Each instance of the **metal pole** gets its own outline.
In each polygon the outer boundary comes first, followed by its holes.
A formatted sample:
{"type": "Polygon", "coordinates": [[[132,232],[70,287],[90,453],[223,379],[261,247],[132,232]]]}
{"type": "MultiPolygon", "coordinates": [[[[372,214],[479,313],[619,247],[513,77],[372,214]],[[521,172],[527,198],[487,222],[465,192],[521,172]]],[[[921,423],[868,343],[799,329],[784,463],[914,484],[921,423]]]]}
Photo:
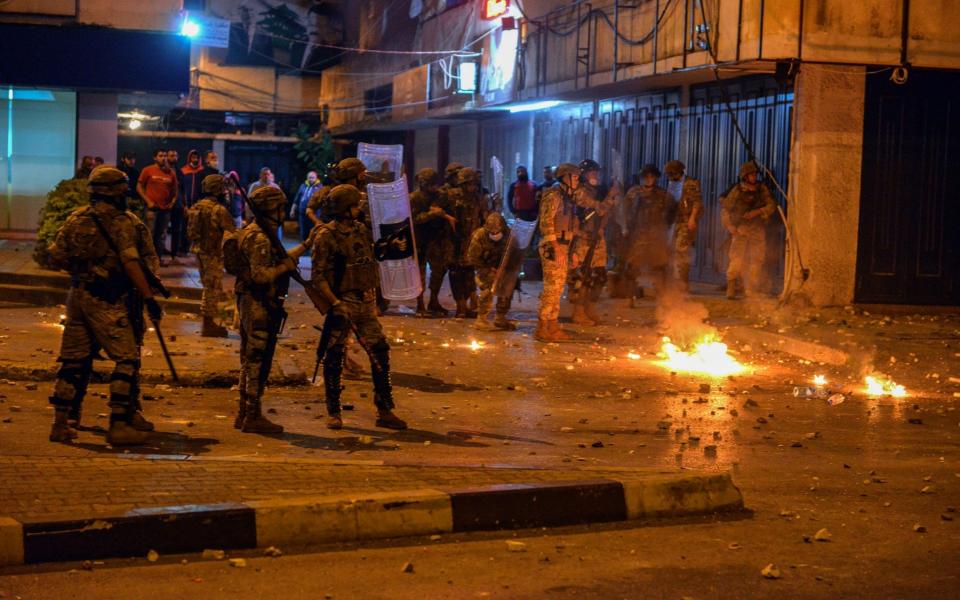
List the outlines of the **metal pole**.
{"type": "Polygon", "coordinates": [[[909,65],[908,56],[909,28],[909,20],[910,4],[909,0],[902,0],[901,43],[900,61],[902,66],[909,65]]]}
{"type": "Polygon", "coordinates": [[[803,41],[804,19],[804,0],[799,0],[799,13],[798,36],[797,59],[802,61],[803,41]]]}
{"type": "Polygon", "coordinates": [[[653,74],[657,74],[658,50],[659,26],[660,0],[656,0],[655,6],[654,19],[654,28],[653,51],[653,74]]]}
{"type": "Polygon", "coordinates": [[[765,0],[761,0],[760,6],[759,23],[758,50],[758,54],[757,58],[758,60],[762,58],[764,28],[765,0]]]}
{"type": "Polygon", "coordinates": [[[739,0],[738,12],[737,33],[736,41],[735,60],[738,63],[740,59],[740,51],[742,30],[743,8],[743,0],[739,0]]]}
{"type": "Polygon", "coordinates": [[[691,23],[689,13],[689,4],[691,0],[684,0],[684,15],[683,38],[683,45],[682,66],[684,69],[687,65],[688,46],[690,41],[689,33],[691,28],[691,23]]]}

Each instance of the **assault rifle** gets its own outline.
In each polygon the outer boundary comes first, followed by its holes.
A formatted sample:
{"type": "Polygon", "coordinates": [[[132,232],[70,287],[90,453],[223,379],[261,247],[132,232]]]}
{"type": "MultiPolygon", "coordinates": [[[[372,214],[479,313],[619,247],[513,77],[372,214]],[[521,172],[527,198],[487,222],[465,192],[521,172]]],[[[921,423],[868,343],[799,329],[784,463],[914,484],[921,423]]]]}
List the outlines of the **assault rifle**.
{"type": "MultiPolygon", "coordinates": [[[[138,258],[138,263],[148,285],[154,293],[157,293],[168,299],[171,293],[153,271],[147,267],[142,257],[138,258]]],[[[164,339],[158,319],[151,319],[164,357],[174,382],[179,382],[179,378],[164,339]]],[[[91,218],[110,249],[120,257],[120,252],[115,242],[95,212],[91,210],[87,213],[91,218]]],[[[131,320],[135,318],[142,323],[142,303],[136,303],[141,313],[140,315],[131,315],[131,320]]]]}
{"type": "MultiPolygon", "coordinates": [[[[246,206],[250,211],[260,228],[267,237],[275,253],[284,259],[290,259],[289,255],[278,237],[275,229],[269,225],[262,214],[249,199],[245,189],[240,183],[238,178],[234,172],[229,178],[234,182],[242,197],[246,206]]],[[[331,304],[326,297],[301,275],[298,268],[294,268],[290,273],[291,278],[301,285],[308,297],[319,312],[327,317],[324,328],[329,330],[331,304]]],[[[380,364],[362,337],[358,328],[354,322],[348,319],[348,323],[358,342],[364,349],[369,356],[374,369],[380,370],[380,364]]],[[[326,351],[326,346],[318,346],[318,358],[314,374],[314,381],[320,363],[326,351]]],[[[321,343],[328,342],[330,337],[328,333],[326,336],[321,335],[321,343]]]]}

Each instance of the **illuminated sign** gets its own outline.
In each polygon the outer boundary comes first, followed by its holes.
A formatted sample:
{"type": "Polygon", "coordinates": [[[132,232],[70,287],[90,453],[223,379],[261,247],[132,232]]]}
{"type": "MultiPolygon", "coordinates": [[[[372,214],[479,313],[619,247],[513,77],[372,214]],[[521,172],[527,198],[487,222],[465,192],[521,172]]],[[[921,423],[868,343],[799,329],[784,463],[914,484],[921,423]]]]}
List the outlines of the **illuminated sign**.
{"type": "Polygon", "coordinates": [[[486,20],[492,20],[505,15],[509,8],[509,0],[482,0],[483,4],[482,17],[486,20]]]}

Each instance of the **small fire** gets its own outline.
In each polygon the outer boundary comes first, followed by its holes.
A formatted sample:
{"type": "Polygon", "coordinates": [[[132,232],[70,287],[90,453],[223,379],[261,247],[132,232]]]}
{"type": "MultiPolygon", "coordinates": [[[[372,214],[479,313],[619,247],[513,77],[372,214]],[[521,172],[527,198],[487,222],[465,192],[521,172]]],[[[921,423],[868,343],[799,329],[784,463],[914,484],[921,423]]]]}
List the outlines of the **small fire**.
{"type": "Polygon", "coordinates": [[[827,382],[825,375],[816,375],[813,379],[813,384],[818,387],[826,386],[827,382]]]}
{"type": "Polygon", "coordinates": [[[674,371],[700,373],[718,377],[726,376],[741,373],[747,368],[729,355],[727,345],[718,340],[712,333],[705,336],[695,343],[692,350],[682,350],[667,337],[664,337],[660,355],[663,359],[657,363],[674,371]]]}
{"type": "Polygon", "coordinates": [[[875,376],[865,376],[866,393],[873,396],[890,396],[900,398],[907,396],[907,392],[904,386],[898,384],[882,375],[875,376]]]}
{"type": "Polygon", "coordinates": [[[632,351],[627,354],[627,358],[631,360],[639,360],[641,359],[641,355],[635,352],[632,351]]]}
{"type": "Polygon", "coordinates": [[[476,340],[471,340],[471,341],[468,347],[473,351],[477,351],[483,349],[485,344],[476,340]]]}

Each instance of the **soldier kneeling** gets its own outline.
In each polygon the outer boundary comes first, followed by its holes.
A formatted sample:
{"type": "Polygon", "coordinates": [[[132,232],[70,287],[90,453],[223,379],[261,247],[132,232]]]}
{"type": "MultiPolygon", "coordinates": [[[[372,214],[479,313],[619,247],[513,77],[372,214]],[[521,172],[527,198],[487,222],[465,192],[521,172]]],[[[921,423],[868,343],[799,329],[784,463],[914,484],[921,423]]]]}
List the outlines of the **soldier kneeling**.
{"type": "MultiPolygon", "coordinates": [[[[513,284],[512,280],[508,286],[510,293],[497,296],[496,307],[496,316],[492,325],[489,321],[489,316],[498,285],[497,276],[506,254],[510,252],[516,257],[517,249],[510,236],[510,230],[501,214],[492,212],[486,219],[484,225],[472,234],[467,254],[468,261],[476,270],[476,283],[479,289],[478,309],[475,327],[481,330],[490,330],[495,329],[512,330],[516,329],[516,323],[507,319],[507,314],[511,305],[513,284]]],[[[500,277],[517,277],[512,271],[508,274],[502,272],[500,277]]]]}
{"type": "Polygon", "coordinates": [[[374,402],[378,411],[376,426],[393,429],[406,429],[407,424],[392,412],[394,405],[390,375],[390,348],[377,317],[376,291],[379,281],[379,273],[374,254],[374,246],[371,231],[359,219],[360,192],[353,185],[341,184],[332,189],[327,197],[326,208],[332,220],[317,227],[314,234],[312,258],[312,285],[328,299],[332,306],[324,326],[330,343],[323,357],[323,371],[328,417],[327,426],[331,429],[342,429],[341,406],[341,381],[347,340],[355,326],[361,343],[369,353],[374,389],[374,402]]]}

